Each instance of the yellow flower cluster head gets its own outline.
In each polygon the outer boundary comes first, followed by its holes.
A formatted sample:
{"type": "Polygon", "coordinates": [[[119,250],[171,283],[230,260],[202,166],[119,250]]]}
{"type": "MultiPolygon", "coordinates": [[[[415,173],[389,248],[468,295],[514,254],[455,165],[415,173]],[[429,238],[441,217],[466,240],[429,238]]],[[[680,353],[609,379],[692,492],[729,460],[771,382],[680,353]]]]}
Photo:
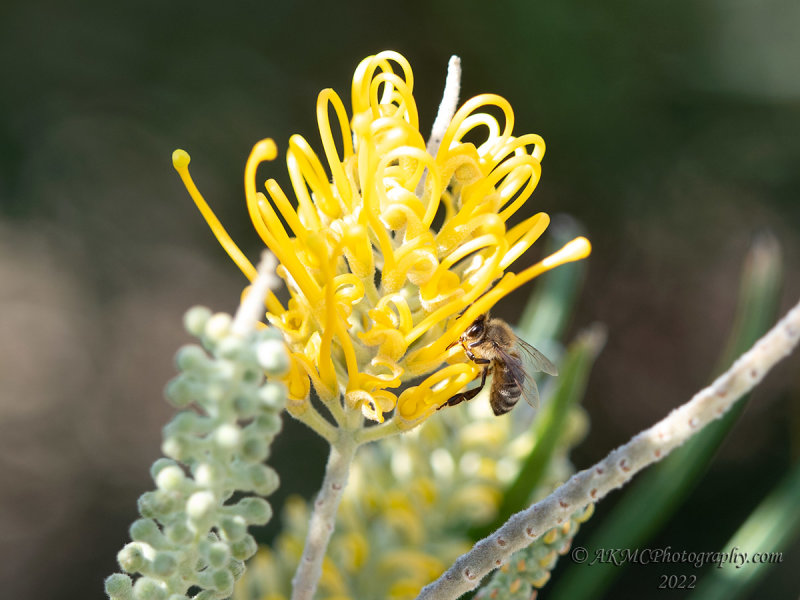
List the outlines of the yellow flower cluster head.
{"type": "MultiPolygon", "coordinates": [[[[257,191],[256,171],[259,164],[277,157],[275,142],[266,138],[255,145],[245,167],[245,189],[248,209],[256,230],[280,263],[277,271],[292,295],[286,308],[272,294],[267,300],[268,320],[283,331],[292,358],[287,380],[291,412],[297,416],[314,409],[309,400],[311,384],[337,420],[357,408],[369,419],[380,422],[393,410],[399,428],[416,426],[479,374],[479,367],[465,360],[439,368],[448,357],[446,349],[479,315],[489,310],[500,298],[536,276],[560,264],[585,257],[591,249],[587,240],[579,237],[554,254],[517,274],[506,271],[546,229],[550,217],[541,212],[509,228],[507,222],[529,198],[540,178],[540,163],[546,146],[538,135],[512,136],[514,117],[509,103],[498,95],[482,94],[467,101],[452,116],[438,144],[427,145],[420,131],[410,65],[403,56],[389,50],[364,59],[354,73],[351,98],[353,116],[348,116],[342,99],[330,88],[318,94],[317,115],[324,161],[299,134],[290,138],[286,161],[297,204],[292,203],[273,178],[266,181],[264,191],[257,191]],[[430,373],[422,382],[399,393],[402,382],[430,373]],[[487,109],[504,116],[501,123],[487,109]]],[[[256,272],[216,219],[188,175],[188,155],[179,149],[173,156],[174,165],[221,244],[251,281],[256,272]]]]}

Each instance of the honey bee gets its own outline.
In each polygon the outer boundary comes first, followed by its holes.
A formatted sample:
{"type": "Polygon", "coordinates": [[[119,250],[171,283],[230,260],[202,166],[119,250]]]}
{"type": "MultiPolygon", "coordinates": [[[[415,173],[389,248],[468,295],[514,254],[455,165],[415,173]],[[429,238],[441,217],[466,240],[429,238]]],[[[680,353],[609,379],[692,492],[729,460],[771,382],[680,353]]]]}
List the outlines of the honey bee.
{"type": "Polygon", "coordinates": [[[539,371],[555,376],[557,372],[556,366],[538,350],[515,335],[509,325],[499,318],[490,318],[487,313],[477,317],[461,336],[448,347],[448,349],[459,343],[470,360],[479,365],[484,365],[480,386],[453,396],[439,407],[453,406],[473,398],[483,389],[487,375],[491,371],[493,377],[490,390],[490,404],[495,415],[501,415],[510,411],[517,403],[521,395],[532,407],[537,408],[539,396],[537,385],[525,367],[527,361],[532,370],[539,371]],[[523,360],[519,352],[526,354],[527,360],[523,360]]]}

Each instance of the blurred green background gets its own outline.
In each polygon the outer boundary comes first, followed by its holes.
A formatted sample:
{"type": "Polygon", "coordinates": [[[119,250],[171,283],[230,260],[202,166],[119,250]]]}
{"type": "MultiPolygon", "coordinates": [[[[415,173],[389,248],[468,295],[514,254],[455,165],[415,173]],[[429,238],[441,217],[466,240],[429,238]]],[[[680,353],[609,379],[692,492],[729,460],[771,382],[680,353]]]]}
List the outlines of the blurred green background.
{"type": "MultiPolygon", "coordinates": [[[[170,153],[179,146],[191,153],[193,176],[222,221],[252,259],[261,245],[249,226],[242,191],[243,165],[253,143],[273,136],[283,154],[263,172],[289,189],[282,160],[289,135],[300,132],[318,149],[314,110],[318,90],[333,86],[348,103],[351,75],[361,58],[386,48],[400,51],[411,61],[422,128],[428,132],[441,95],[448,56],[463,58],[462,100],[483,91],[503,94],[516,110],[515,133],[539,132],[547,143],[542,180],[526,210],[570,214],[581,221],[595,248],[571,331],[601,320],[610,336],[586,391],[592,431],[573,457],[578,468],[586,467],[685,400],[707,381],[733,319],[741,263],[754,234],[769,228],[783,247],[786,271],[781,313],[800,297],[800,4],[791,0],[559,3],[453,1],[390,3],[237,2],[5,2],[0,7],[0,542],[0,591],[7,598],[102,598],[102,578],[116,569],[115,555],[125,542],[138,495],[152,486],[146,469],[159,456],[160,428],[173,412],[161,398],[161,388],[173,374],[172,355],[188,339],[181,327],[181,314],[194,303],[233,312],[245,280],[214,241],[171,166],[170,153]]],[[[757,392],[690,501],[652,545],[699,551],[716,551],[800,454],[799,360],[796,355],[778,367],[757,392]]],[[[288,492],[315,493],[326,447],[292,422],[276,443],[274,460],[284,480],[277,502],[288,492]]],[[[753,597],[796,598],[800,547],[796,544],[753,597]]],[[[658,567],[630,567],[608,597],[642,597],[657,593],[658,567]]],[[[495,314],[515,321],[530,290],[525,289],[502,302],[495,314]]],[[[600,505],[576,545],[614,503],[617,493],[600,505]]],[[[531,264],[539,251],[533,249],[521,262],[531,264]]]]}

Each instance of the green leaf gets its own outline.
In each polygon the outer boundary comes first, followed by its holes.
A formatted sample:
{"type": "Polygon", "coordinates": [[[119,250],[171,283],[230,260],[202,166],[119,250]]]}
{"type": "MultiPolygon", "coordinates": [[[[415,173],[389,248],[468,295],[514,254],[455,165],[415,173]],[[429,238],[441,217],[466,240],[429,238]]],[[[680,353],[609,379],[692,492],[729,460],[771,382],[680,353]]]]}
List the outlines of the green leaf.
{"type": "Polygon", "coordinates": [[[757,550],[762,556],[769,552],[766,562],[749,562],[737,569],[733,564],[723,564],[721,568],[716,568],[703,579],[692,596],[692,600],[732,600],[746,595],[754,586],[776,564],[780,562],[773,553],[782,553],[800,533],[800,510],[798,510],[798,498],[800,498],[800,461],[798,461],[790,472],[758,506],[723,548],[722,552],[731,552],[734,548],[738,552],[757,550]]]}
{"type": "MultiPolygon", "coordinates": [[[[671,516],[705,471],[726,434],[738,418],[748,398],[743,398],[728,413],[639,477],[585,545],[591,557],[599,548],[640,548],[671,516]]],[[[726,349],[722,354],[717,372],[721,371],[746,350],[766,331],[775,319],[782,271],[778,244],[770,234],[763,234],[754,241],[744,264],[736,316],[726,349]]],[[[592,565],[591,569],[583,565],[571,565],[554,586],[549,597],[553,600],[578,600],[601,597],[614,580],[623,572],[623,568],[607,563],[592,565]]]]}

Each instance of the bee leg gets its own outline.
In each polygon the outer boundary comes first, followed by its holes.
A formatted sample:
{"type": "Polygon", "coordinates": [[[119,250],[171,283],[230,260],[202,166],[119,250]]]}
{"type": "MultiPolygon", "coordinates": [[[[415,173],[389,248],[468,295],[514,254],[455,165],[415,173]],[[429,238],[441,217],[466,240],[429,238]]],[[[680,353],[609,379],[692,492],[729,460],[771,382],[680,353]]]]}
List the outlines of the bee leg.
{"type": "Polygon", "coordinates": [[[469,359],[475,363],[480,365],[485,364],[489,364],[491,361],[488,359],[476,357],[469,349],[465,349],[465,353],[469,359]]]}
{"type": "MultiPolygon", "coordinates": [[[[455,395],[438,407],[437,410],[440,410],[446,406],[454,406],[462,402],[467,401],[473,398],[483,389],[488,371],[488,367],[483,369],[481,381],[479,386],[471,390],[455,395]]],[[[486,359],[477,359],[481,361],[486,359]]],[[[487,363],[491,361],[486,360],[487,363]]]]}

